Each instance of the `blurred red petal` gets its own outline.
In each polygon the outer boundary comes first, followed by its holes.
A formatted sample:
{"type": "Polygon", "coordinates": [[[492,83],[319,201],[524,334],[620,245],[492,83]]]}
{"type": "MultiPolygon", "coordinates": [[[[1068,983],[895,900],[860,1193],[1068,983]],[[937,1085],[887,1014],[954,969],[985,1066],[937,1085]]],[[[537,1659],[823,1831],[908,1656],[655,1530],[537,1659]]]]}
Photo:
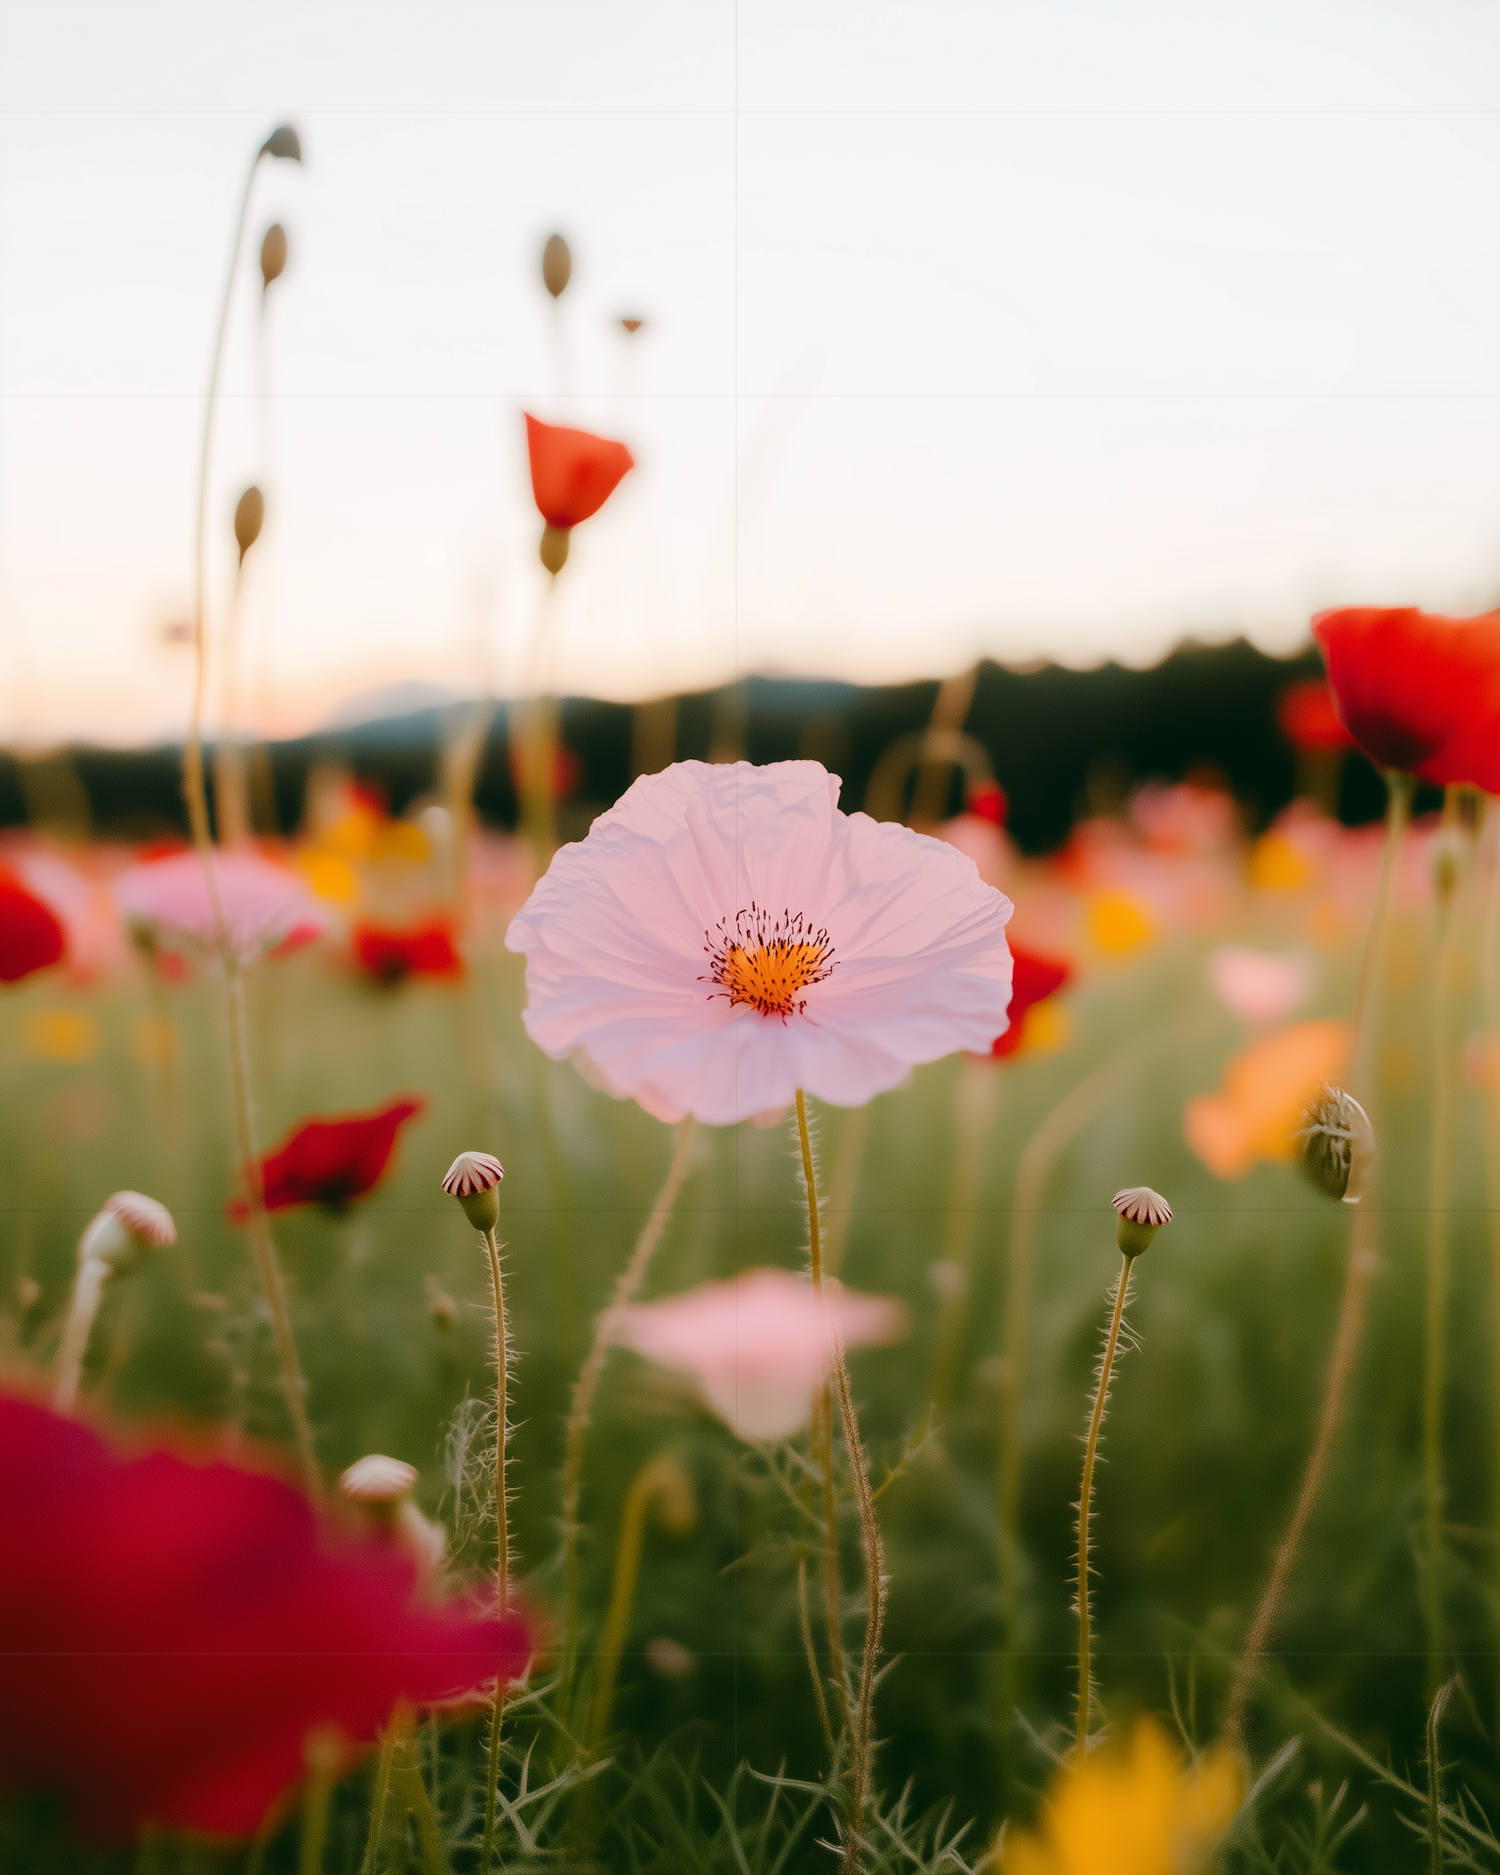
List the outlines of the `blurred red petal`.
{"type": "Polygon", "coordinates": [[[399,930],[368,924],[359,924],[354,933],[355,955],[360,967],[383,982],[398,982],[410,975],[445,977],[461,975],[463,965],[448,921],[439,919],[414,928],[399,930]]]}
{"type": "Polygon", "coordinates": [[[522,1673],[533,1643],[521,1618],[483,1619],[472,1609],[413,1607],[411,1567],[390,1547],[329,1548],[305,1502],[289,1485],[220,1463],[192,1464],[165,1451],[123,1461],[91,1430],[27,1402],[0,1397],[0,1498],[6,1505],[7,1536],[0,1548],[0,1780],[6,1789],[47,1791],[63,1796],[78,1823],[98,1837],[128,1837],[141,1822],[224,1835],[249,1834],[277,1793],[301,1775],[304,1736],[315,1725],[335,1725],[353,1741],[370,1741],[399,1697],[423,1706],[461,1698],[485,1681],[522,1673]]]}
{"type": "MultiPolygon", "coordinates": [[[[304,1204],[342,1205],[370,1191],[383,1175],[391,1159],[400,1127],[424,1109],[424,1101],[407,1097],[371,1114],[309,1121],[294,1132],[281,1147],[264,1157],[262,1167],[266,1210],[273,1211],[304,1204]]],[[[248,1213],[244,1200],[234,1200],[228,1208],[231,1219],[242,1222],[248,1213]]]]}
{"type": "Polygon", "coordinates": [[[1283,735],[1297,749],[1309,752],[1347,749],[1355,746],[1355,740],[1338,716],[1333,692],[1324,680],[1312,678],[1294,684],[1280,694],[1276,706],[1277,723],[1283,735]]]}
{"type": "Polygon", "coordinates": [[[992,1058],[1002,1059],[1014,1053],[1020,1046],[1026,1012],[1064,987],[1073,975],[1073,968],[1068,962],[1033,953],[1012,941],[1010,946],[1013,962],[1012,992],[1009,1010],[1009,1027],[992,1043],[992,1058]]]}
{"type": "Polygon", "coordinates": [[[0,981],[12,983],[63,960],[66,948],[64,927],[52,908],[7,872],[0,871],[0,981]]]}
{"type": "Polygon", "coordinates": [[[528,414],[526,420],[532,484],[537,508],[549,526],[565,530],[574,527],[597,512],[635,462],[626,446],[579,430],[543,423],[528,414]]]}

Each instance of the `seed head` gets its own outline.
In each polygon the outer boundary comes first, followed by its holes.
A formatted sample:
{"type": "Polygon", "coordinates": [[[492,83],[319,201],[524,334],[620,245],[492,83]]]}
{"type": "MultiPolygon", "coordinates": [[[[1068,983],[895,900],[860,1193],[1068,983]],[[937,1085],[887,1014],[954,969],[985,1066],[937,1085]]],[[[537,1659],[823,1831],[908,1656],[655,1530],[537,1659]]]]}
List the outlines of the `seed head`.
{"type": "Polygon", "coordinates": [[[556,300],[567,287],[571,276],[572,258],[567,242],[560,234],[554,233],[548,240],[543,251],[542,264],[543,281],[550,295],[556,300]]]}
{"type": "Polygon", "coordinates": [[[372,1453],[358,1460],[341,1475],[339,1490],[344,1497],[367,1506],[390,1505],[398,1502],[410,1492],[417,1481],[418,1474],[412,1466],[395,1458],[372,1453]]]}
{"type": "Polygon", "coordinates": [[[263,526],[265,507],[263,495],[257,486],[252,485],[244,491],[235,509],[234,528],[241,566],[247,553],[257,540],[263,526]]]}
{"type": "Polygon", "coordinates": [[[1116,1194],[1112,1202],[1119,1218],[1117,1241],[1122,1254],[1131,1258],[1138,1256],[1148,1247],[1159,1228],[1171,1221],[1172,1213],[1168,1202],[1150,1187],[1124,1188],[1116,1194]]]}
{"type": "Polygon", "coordinates": [[[261,148],[260,154],[298,162],[303,161],[299,134],[291,124],[283,124],[274,129],[261,148]]]}
{"type": "Polygon", "coordinates": [[[1375,1152],[1374,1132],[1364,1108],[1343,1089],[1326,1081],[1304,1114],[1296,1139],[1302,1168],[1315,1186],[1329,1197],[1351,1204],[1358,1203],[1367,1190],[1375,1152]]]}
{"type": "Polygon", "coordinates": [[[288,252],[288,240],[283,226],[279,223],[272,223],[263,237],[260,255],[260,264],[263,280],[263,291],[282,274],[287,264],[288,252]]]}
{"type": "Polygon", "coordinates": [[[487,1232],[495,1227],[499,1218],[498,1187],[504,1175],[500,1162],[493,1155],[466,1150],[458,1155],[443,1180],[444,1191],[458,1200],[470,1222],[476,1229],[487,1232]]]}

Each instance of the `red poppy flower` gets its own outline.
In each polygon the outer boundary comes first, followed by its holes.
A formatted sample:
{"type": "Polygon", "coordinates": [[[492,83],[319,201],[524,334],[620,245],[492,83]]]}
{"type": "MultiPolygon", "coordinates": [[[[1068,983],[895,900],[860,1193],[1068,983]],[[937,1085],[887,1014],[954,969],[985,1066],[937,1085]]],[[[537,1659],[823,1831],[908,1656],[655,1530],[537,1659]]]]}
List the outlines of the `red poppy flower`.
{"type": "Polygon", "coordinates": [[[967,790],[967,811],[997,827],[1004,827],[1008,811],[1008,798],[1004,790],[996,780],[989,779],[970,783],[967,790]]]}
{"type": "MultiPolygon", "coordinates": [[[[390,1163],[400,1126],[423,1110],[424,1102],[408,1097],[372,1114],[308,1121],[262,1161],[265,1205],[268,1212],[313,1203],[339,1207],[373,1189],[390,1163]]],[[[245,1200],[237,1199],[228,1206],[229,1216],[238,1223],[249,1214],[245,1200]]]]}
{"type": "Polygon", "coordinates": [[[1071,978],[1074,971],[1069,963],[1030,952],[1011,940],[1010,946],[1013,962],[1012,994],[1009,1007],[1010,1027],[993,1042],[991,1053],[993,1058],[1002,1059],[1014,1053],[1021,1044],[1026,1012],[1064,987],[1071,978]]]}
{"type": "Polygon", "coordinates": [[[66,947],[64,927],[50,906],[31,892],[9,873],[0,870],[0,981],[12,983],[62,960],[66,947]]]}
{"type": "Polygon", "coordinates": [[[1500,791],[1500,612],[1464,620],[1428,614],[1413,609],[1349,608],[1322,613],[1313,622],[1313,633],[1323,652],[1340,719],[1366,753],[1380,766],[1408,770],[1437,784],[1464,784],[1500,791]]]}
{"type": "Polygon", "coordinates": [[[163,1451],[124,1461],[87,1427],[16,1398],[0,1398],[0,1495],[8,1531],[0,1549],[0,1787],[60,1795],[82,1828],[102,1839],[129,1837],[141,1824],[241,1836],[254,1830],[274,1797],[302,1774],[304,1738],[313,1727],[334,1726],[352,1743],[371,1740],[399,1697],[421,1706],[460,1700],[486,1682],[523,1672],[533,1644],[522,1618],[482,1618],[474,1608],[413,1606],[413,1567],[393,1545],[328,1545],[301,1495],[283,1482],[218,1463],[193,1464],[163,1451]]]}
{"type": "Polygon", "coordinates": [[[1276,702],[1276,719],[1281,732],[1296,749],[1309,753],[1344,750],[1357,745],[1339,717],[1332,690],[1324,680],[1313,678],[1295,683],[1282,692],[1276,702]]]}
{"type": "Polygon", "coordinates": [[[455,977],[462,973],[462,962],[454,943],[451,924],[443,918],[402,931],[369,924],[358,924],[354,933],[355,954],[359,965],[371,975],[386,983],[397,983],[409,976],[455,977]]]}
{"type": "Polygon", "coordinates": [[[567,531],[597,512],[635,462],[626,446],[576,429],[545,424],[527,414],[526,421],[532,483],[537,508],[550,528],[567,531]]]}

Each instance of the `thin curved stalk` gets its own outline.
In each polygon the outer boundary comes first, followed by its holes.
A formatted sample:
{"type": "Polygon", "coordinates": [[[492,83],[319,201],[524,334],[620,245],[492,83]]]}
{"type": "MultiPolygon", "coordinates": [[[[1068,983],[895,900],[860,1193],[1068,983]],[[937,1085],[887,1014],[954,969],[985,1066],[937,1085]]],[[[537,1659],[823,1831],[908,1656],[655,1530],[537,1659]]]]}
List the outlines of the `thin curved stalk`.
{"type": "Polygon", "coordinates": [[[1060,1157],[1094,1119],[1114,1106],[1148,1067],[1197,1036],[1202,1026],[1197,1017],[1185,1017],[1145,1035],[1133,1038],[1075,1085],[1046,1116],[1023,1148],[1017,1169],[1008,1252],[999,1431],[1000,1565],[1003,1638],[1002,1671],[1002,1722],[1007,1724],[1011,1706],[1014,1651],[1018,1621],[1019,1527],[1021,1473],[1020,1420],[1032,1274],[1043,1197],[1060,1157]]]}
{"type": "Polygon", "coordinates": [[[937,1421],[944,1419],[952,1403],[968,1320],[977,1206],[986,1165],[984,1148],[994,1127],[1001,1082],[995,1063],[981,1060],[964,1060],[955,1096],[953,1119],[954,1149],[943,1245],[943,1263],[947,1280],[941,1306],[927,1396],[937,1421]]]}
{"type": "MultiPolygon", "coordinates": [[[[619,1664],[627,1636],[643,1545],[646,1515],[653,1499],[663,1487],[665,1467],[660,1455],[642,1466],[628,1488],[621,1516],[610,1599],[600,1643],[598,1676],[589,1735],[590,1748],[597,1752],[608,1734],[619,1664]]],[[[667,1461],[675,1472],[675,1462],[667,1461]]]]}
{"type": "Polygon", "coordinates": [[[87,1257],[80,1261],[75,1278],[70,1307],[58,1356],[58,1370],[52,1409],[59,1414],[71,1414],[76,1403],[86,1351],[110,1269],[108,1264],[96,1257],[87,1257]]]}
{"type": "MultiPolygon", "coordinates": [[[[510,1560],[509,1551],[507,1484],[506,1480],[508,1429],[508,1343],[502,1273],[495,1229],[492,1225],[482,1236],[491,1278],[495,1329],[496,1405],[495,1481],[497,1558],[497,1606],[502,1617],[508,1612],[510,1560]]],[[[497,1790],[506,1689],[503,1677],[497,1678],[492,1707],[488,1750],[481,1869],[488,1875],[495,1848],[497,1790]]]]}
{"type": "Polygon", "coordinates": [[[1077,1562],[1078,1666],[1078,1706],[1076,1724],[1076,1749],[1080,1764],[1087,1754],[1092,1698],[1089,1580],[1090,1564],[1090,1520],[1094,1472],[1100,1433],[1107,1403],[1133,1263],[1131,1255],[1122,1254],[1122,1267],[1115,1289],[1110,1326],[1092,1400],[1083,1467],[1079,1506],[1077,1562]]]}
{"type": "Polygon", "coordinates": [[[583,1448],[594,1396],[610,1346],[609,1337],[614,1316],[635,1299],[669,1220],[687,1170],[694,1123],[691,1114],[681,1122],[668,1172],[627,1264],[616,1283],[609,1306],[598,1317],[592,1342],[574,1389],[566,1430],[562,1492],[565,1598],[563,1674],[570,1678],[575,1660],[580,1619],[580,1586],[578,1576],[578,1524],[583,1448]]]}
{"type": "MultiPolygon", "coordinates": [[[[1492,1448],[1495,1455],[1492,1514],[1500,1537],[1500,816],[1491,805],[1489,815],[1488,876],[1481,933],[1481,985],[1485,1040],[1483,1091],[1483,1133],[1488,1203],[1491,1274],[1493,1421],[1492,1448]]],[[[1500,1609],[1500,1543],[1494,1548],[1496,1576],[1493,1588],[1495,1608],[1500,1609]]],[[[1497,1713],[1495,1723],[1500,1728],[1500,1682],[1496,1684],[1497,1713]]]]}
{"type": "Polygon", "coordinates": [[[799,1628],[821,1727],[832,1765],[836,1749],[829,1718],[828,1709],[812,1635],[807,1596],[807,1572],[806,1557],[799,1555],[797,1561],[797,1581],[799,1628]]]}
{"type": "MultiPolygon", "coordinates": [[[[844,1837],[843,1869],[846,1875],[855,1875],[863,1865],[862,1831],[871,1783],[874,1691],[887,1599],[882,1540],[869,1480],[868,1468],[853,1404],[842,1338],[835,1323],[832,1328],[833,1380],[852,1479],[865,1556],[868,1606],[857,1695],[850,1717],[850,1815],[844,1837]]],[[[815,1290],[823,1293],[816,1179],[803,1090],[796,1091],[796,1113],[809,1216],[810,1250],[815,1290]]]]}
{"type": "MultiPolygon", "coordinates": [[[[1340,1306],[1313,1445],[1289,1522],[1273,1558],[1272,1567],[1250,1625],[1230,1686],[1223,1731],[1231,1743],[1240,1740],[1249,1697],[1277,1620],[1311,1514],[1319,1498],[1361,1340],[1370,1284],[1377,1266],[1378,1231],[1373,1193],[1367,1192],[1355,1210],[1340,1306]]],[[[1387,773],[1388,797],[1386,831],[1374,901],[1359,972],[1353,1015],[1355,1042],[1351,1081],[1355,1097],[1365,1099],[1372,1084],[1378,1005],[1374,989],[1383,952],[1391,889],[1410,816],[1411,778],[1394,772],[1387,773]]]]}
{"type": "Polygon", "coordinates": [[[228,1009],[229,1073],[237,1148],[246,1183],[248,1239],[270,1314],[278,1365],[305,1487],[313,1503],[322,1503],[323,1487],[306,1408],[306,1391],[265,1206],[261,1163],[255,1140],[249,1089],[248,1051],[241,967],[226,924],[213,863],[202,753],[202,718],[206,679],[206,519],[209,471],[221,365],[234,281],[254,179],[264,148],[252,162],[236,223],[211,369],[202,440],[195,547],[194,686],[188,736],[184,754],[184,790],[195,848],[202,864],[215,928],[215,945],[223,964],[228,1009]]]}

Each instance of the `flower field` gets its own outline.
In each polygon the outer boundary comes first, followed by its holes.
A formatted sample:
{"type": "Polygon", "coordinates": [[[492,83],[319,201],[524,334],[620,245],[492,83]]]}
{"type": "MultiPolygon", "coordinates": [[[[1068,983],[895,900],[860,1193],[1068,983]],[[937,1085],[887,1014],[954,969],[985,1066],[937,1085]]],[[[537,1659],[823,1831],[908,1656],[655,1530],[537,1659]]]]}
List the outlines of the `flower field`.
{"type": "Polygon", "coordinates": [[[0,1331],[8,1396],[52,1401],[85,1267],[100,1265],[77,1373],[76,1428],[8,1433],[0,1460],[14,1506],[2,1561],[6,1868],[411,1868],[1240,1870],[1495,1866],[1497,1324],[1485,1131],[1495,1123],[1493,831],[1466,811],[1419,820],[1392,854],[1376,944],[1383,839],[1298,806],[1252,840],[1228,797],[1200,787],[1147,787],[1123,819],[1085,821],[1051,860],[1021,860],[989,801],[924,835],[828,812],[888,858],[849,862],[850,917],[827,864],[785,838],[806,774],[681,765],[561,853],[540,893],[522,840],[475,832],[444,948],[372,964],[368,906],[413,929],[448,903],[439,853],[357,800],[365,832],[262,849],[274,892],[224,887],[260,1173],[240,1174],[223,951],[184,936],[206,913],[159,888],[179,859],[117,848],[6,850],[12,893],[49,914],[13,918],[0,1016],[0,1331]],[[670,842],[643,805],[703,832],[704,803],[733,793],[754,872],[753,800],[780,775],[767,852],[828,899],[755,924],[695,935],[704,986],[661,998],[675,907],[631,839],[670,842]],[[1122,1249],[1130,1282],[1090,1501],[1091,1697],[1080,1758],[1076,1522],[1084,1434],[1122,1249]],[[113,1191],[151,1193],[176,1235],[105,1263],[78,1240],[113,1191]],[[1302,1175],[1321,1090],[1352,1079],[1371,1115],[1375,1156],[1335,1125],[1337,1189],[1302,1175]],[[265,1543],[259,1576],[292,1582],[255,1640],[237,1626],[248,1593],[211,1539],[232,1525],[265,1543]],[[504,1276],[508,1570],[496,1588],[494,1304],[504,1276]],[[311,1485],[254,1239],[270,1241],[301,1372],[311,1485]],[[107,1657],[141,1644],[171,1653],[172,1708],[107,1657]],[[1110,1200],[1143,1185],[1171,1214],[1129,1241],[1110,1200]],[[357,1578],[318,1614],[297,1544],[357,1578]],[[961,957],[931,881],[949,879],[977,922],[961,957]],[[498,1159],[460,1205],[442,1183],[460,1153],[498,1159]],[[629,1031],[598,1006],[655,971],[629,1031]],[[42,1538],[63,1499],[77,1540],[60,1564],[42,1538]],[[142,1508],[138,1466],[149,1448],[176,1455],[142,1508]],[[184,1716],[195,1747],[177,1784],[146,1769],[181,1746],[184,1716]],[[1280,1549],[1286,1567],[1258,1646],[1247,1652],[1280,1549]],[[889,1595],[870,1660],[872,1555],[889,1595]],[[1329,1420],[1327,1378],[1343,1345],[1349,1377],[1329,1420]],[[245,1663],[285,1653],[274,1696],[245,1663]],[[1323,1466],[1288,1554],[1314,1450],[1323,1466]],[[401,1462],[336,1486],[369,1454],[401,1462]]]}

